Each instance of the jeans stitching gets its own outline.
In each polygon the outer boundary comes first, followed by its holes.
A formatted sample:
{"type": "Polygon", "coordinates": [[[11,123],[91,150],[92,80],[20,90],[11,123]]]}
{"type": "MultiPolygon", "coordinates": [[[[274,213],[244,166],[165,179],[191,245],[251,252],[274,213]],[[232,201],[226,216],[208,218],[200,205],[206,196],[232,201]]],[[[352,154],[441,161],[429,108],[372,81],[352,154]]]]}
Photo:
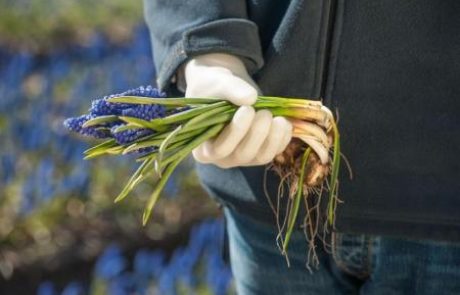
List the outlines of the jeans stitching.
{"type": "MultiPolygon", "coordinates": [[[[354,276],[358,278],[364,278],[369,276],[370,272],[366,270],[356,271],[349,268],[344,260],[340,256],[338,249],[339,245],[343,239],[341,233],[332,232],[332,256],[338,268],[342,271],[350,275],[354,276]]],[[[365,246],[369,243],[363,242],[362,249],[362,253],[365,253],[366,247],[369,254],[369,248],[365,246]]],[[[362,258],[363,265],[368,265],[370,261],[363,255],[362,258]]]]}
{"type": "Polygon", "coordinates": [[[354,271],[352,271],[340,257],[339,251],[338,250],[338,246],[339,242],[337,241],[339,238],[341,243],[342,239],[342,234],[334,232],[332,234],[332,256],[338,268],[342,271],[346,273],[354,276],[357,275],[354,271]]]}
{"type": "Polygon", "coordinates": [[[361,252],[362,258],[361,256],[362,269],[360,275],[364,276],[362,277],[367,277],[369,274],[369,244],[370,238],[366,236],[363,236],[362,249],[362,254],[361,252]]]}
{"type": "Polygon", "coordinates": [[[368,275],[369,277],[372,272],[372,270],[373,256],[372,258],[374,243],[375,240],[373,236],[369,237],[368,248],[367,255],[368,257],[367,270],[368,275]]]}

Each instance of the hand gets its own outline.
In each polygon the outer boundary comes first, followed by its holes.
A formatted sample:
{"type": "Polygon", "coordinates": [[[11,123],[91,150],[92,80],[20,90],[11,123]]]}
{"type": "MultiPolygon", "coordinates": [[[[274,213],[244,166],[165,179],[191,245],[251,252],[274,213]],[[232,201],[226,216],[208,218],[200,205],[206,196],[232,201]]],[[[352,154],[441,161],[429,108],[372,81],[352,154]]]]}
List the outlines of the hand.
{"type": "Polygon", "coordinates": [[[283,117],[273,117],[268,110],[255,111],[251,105],[255,103],[259,91],[255,83],[250,77],[242,61],[237,57],[226,54],[215,53],[199,56],[190,60],[184,67],[184,75],[186,86],[186,97],[213,97],[227,100],[240,107],[236,112],[232,120],[215,139],[209,140],[193,150],[194,159],[202,163],[211,163],[223,168],[227,168],[239,166],[252,166],[268,164],[278,154],[282,152],[290,141],[292,133],[292,124],[283,117]]]}

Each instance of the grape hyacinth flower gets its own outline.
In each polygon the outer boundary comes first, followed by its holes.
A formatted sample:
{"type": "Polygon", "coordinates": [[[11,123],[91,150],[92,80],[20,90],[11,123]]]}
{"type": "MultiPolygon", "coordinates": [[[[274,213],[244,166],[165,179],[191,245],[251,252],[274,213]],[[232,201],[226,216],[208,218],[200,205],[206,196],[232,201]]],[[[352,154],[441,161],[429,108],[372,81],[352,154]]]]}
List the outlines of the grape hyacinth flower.
{"type": "Polygon", "coordinates": [[[98,99],[93,101],[91,105],[90,111],[90,115],[94,116],[94,117],[106,115],[121,115],[123,110],[130,107],[130,105],[128,104],[116,104],[108,102],[107,98],[113,97],[112,96],[101,99],[98,99]]]}
{"type": "Polygon", "coordinates": [[[83,135],[92,137],[97,138],[106,138],[110,137],[110,133],[109,130],[105,129],[101,129],[96,127],[83,127],[83,124],[90,120],[94,118],[94,116],[88,114],[73,118],[69,118],[64,121],[64,126],[71,131],[73,131],[79,133],[83,135]]]}
{"type": "MultiPolygon", "coordinates": [[[[92,103],[90,110],[90,114],[95,116],[112,115],[117,115],[132,116],[128,114],[123,114],[123,111],[127,109],[140,107],[138,105],[126,103],[118,104],[109,102],[108,99],[117,97],[126,96],[134,96],[156,98],[164,98],[165,94],[161,92],[157,89],[150,86],[145,87],[141,86],[140,87],[133,89],[117,94],[106,96],[104,98],[95,100],[92,103]]],[[[164,112],[164,108],[153,104],[151,108],[141,108],[137,110],[131,112],[144,114],[159,113],[164,112]]],[[[147,107],[150,105],[145,105],[142,107],[147,107]]],[[[154,118],[156,116],[153,116],[148,119],[154,118]]]]}
{"type": "MultiPolygon", "coordinates": [[[[68,119],[64,121],[64,126],[71,131],[87,136],[98,138],[114,138],[118,144],[128,144],[133,142],[140,138],[153,133],[152,131],[144,128],[132,129],[115,132],[118,127],[126,125],[126,122],[116,117],[119,116],[141,119],[147,121],[157,118],[161,118],[166,116],[166,109],[163,105],[149,104],[119,103],[110,102],[108,99],[126,96],[133,96],[153,98],[164,98],[165,94],[156,89],[151,86],[144,87],[142,86],[137,88],[128,90],[124,92],[107,96],[93,101],[89,113],[78,117],[68,119]],[[98,120],[102,118],[111,118],[107,120],[102,120],[97,124],[93,124],[90,126],[84,126],[85,123],[91,120],[98,120]]],[[[152,151],[152,149],[141,149],[141,153],[152,151]]]]}
{"type": "Polygon", "coordinates": [[[121,125],[116,125],[111,128],[111,133],[113,137],[117,142],[117,143],[122,145],[131,143],[142,137],[153,134],[154,133],[150,130],[146,129],[133,129],[116,132],[117,128],[121,127],[119,126],[121,125]]]}
{"type": "Polygon", "coordinates": [[[132,117],[141,119],[146,120],[150,120],[156,118],[164,117],[165,115],[165,108],[159,105],[137,105],[137,106],[130,108],[129,108],[122,110],[121,114],[124,116],[132,117]]]}

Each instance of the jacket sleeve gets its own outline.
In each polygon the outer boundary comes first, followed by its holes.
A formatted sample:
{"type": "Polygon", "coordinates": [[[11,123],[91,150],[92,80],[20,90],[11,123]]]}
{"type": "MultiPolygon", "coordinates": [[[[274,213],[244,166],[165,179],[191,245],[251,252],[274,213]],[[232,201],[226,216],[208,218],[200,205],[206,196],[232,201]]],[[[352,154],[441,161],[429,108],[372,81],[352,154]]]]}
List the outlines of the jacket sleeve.
{"type": "Polygon", "coordinates": [[[246,0],[192,0],[188,1],[180,0],[144,0],[144,13],[147,24],[150,30],[153,54],[157,75],[157,84],[160,89],[166,90],[171,86],[171,82],[179,66],[191,57],[207,53],[218,52],[236,55],[243,59],[249,73],[253,73],[262,67],[263,61],[258,29],[255,23],[247,19],[246,0]]]}

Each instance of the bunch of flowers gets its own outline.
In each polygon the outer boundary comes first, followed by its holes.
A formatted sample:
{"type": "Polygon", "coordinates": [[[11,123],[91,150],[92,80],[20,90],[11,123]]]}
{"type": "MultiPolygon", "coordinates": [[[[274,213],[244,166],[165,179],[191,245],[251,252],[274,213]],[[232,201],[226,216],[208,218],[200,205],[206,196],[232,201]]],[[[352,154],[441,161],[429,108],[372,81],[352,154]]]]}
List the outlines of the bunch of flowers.
{"type": "MultiPolygon", "coordinates": [[[[167,98],[155,88],[148,86],[126,91],[120,94],[112,95],[93,101],[89,112],[79,117],[67,119],[64,123],[69,130],[85,135],[97,138],[106,138],[107,140],[85,151],[85,158],[89,159],[104,155],[117,155],[136,154],[140,165],[116,199],[116,202],[123,200],[135,186],[144,180],[152,173],[156,173],[158,181],[147,203],[143,216],[143,225],[147,222],[164,186],[178,164],[188,156],[192,150],[205,141],[217,135],[232,118],[238,107],[227,101],[208,98],[167,98]]],[[[259,96],[257,101],[253,106],[256,110],[267,109],[275,116],[283,116],[288,118],[294,126],[293,139],[285,151],[275,158],[271,166],[290,187],[287,203],[286,226],[279,228],[283,253],[286,254],[291,234],[295,226],[302,198],[307,206],[307,218],[303,222],[308,224],[310,242],[317,236],[320,215],[325,217],[327,226],[333,226],[336,206],[338,201],[337,195],[340,154],[339,133],[332,114],[325,112],[320,101],[302,99],[259,96]],[[328,192],[327,205],[327,212],[319,215],[320,196],[324,190],[328,192]],[[322,143],[330,147],[331,161],[328,154],[315,154],[315,145],[322,143]],[[307,197],[316,193],[316,206],[311,201],[307,202],[307,197]],[[325,125],[327,137],[318,129],[325,125]],[[317,212],[313,218],[312,210],[317,212]]]]}

